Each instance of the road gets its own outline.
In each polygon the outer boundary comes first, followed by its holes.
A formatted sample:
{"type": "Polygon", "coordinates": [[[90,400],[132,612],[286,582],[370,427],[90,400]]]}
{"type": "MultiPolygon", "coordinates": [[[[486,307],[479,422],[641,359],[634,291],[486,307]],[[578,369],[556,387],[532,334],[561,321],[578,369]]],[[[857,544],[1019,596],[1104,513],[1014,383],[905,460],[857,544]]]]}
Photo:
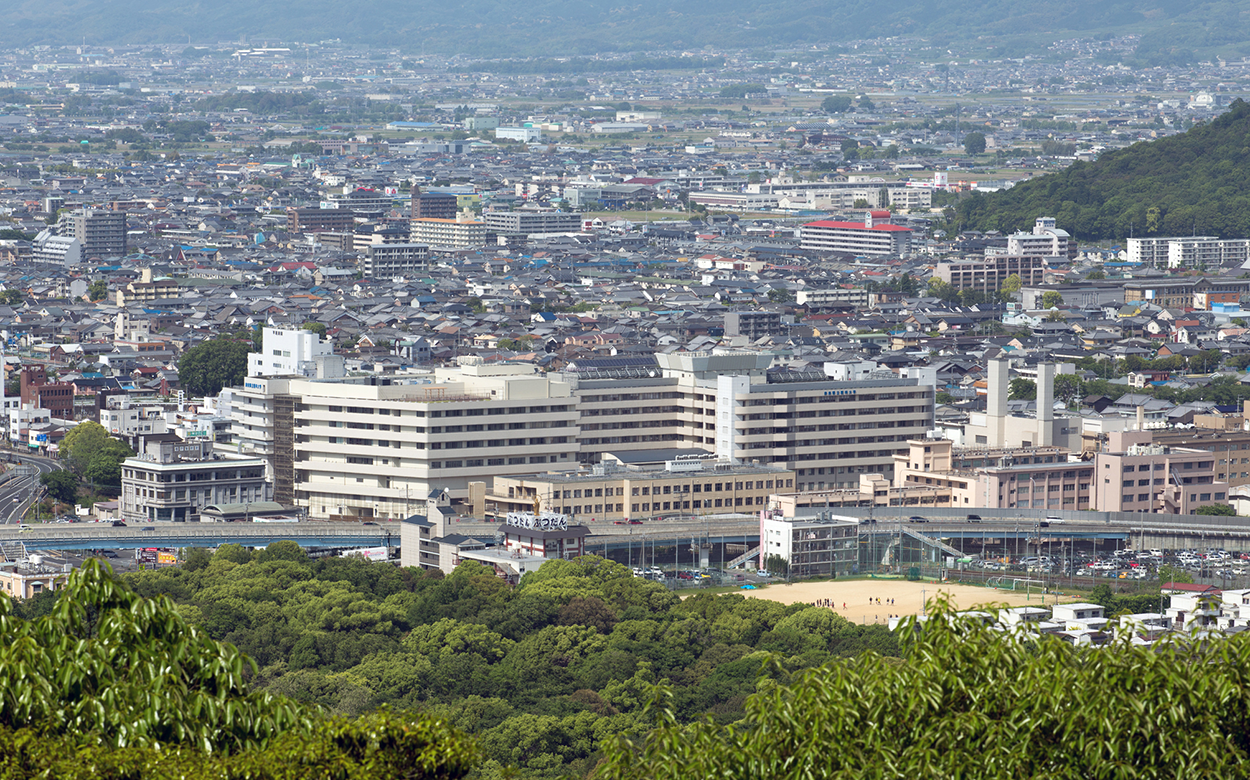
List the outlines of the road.
{"type": "Polygon", "coordinates": [[[42,487],[39,482],[39,477],[43,474],[62,468],[59,462],[48,458],[21,454],[12,456],[20,459],[22,465],[13,468],[24,470],[24,474],[15,474],[6,481],[0,484],[0,524],[19,524],[42,487]]]}

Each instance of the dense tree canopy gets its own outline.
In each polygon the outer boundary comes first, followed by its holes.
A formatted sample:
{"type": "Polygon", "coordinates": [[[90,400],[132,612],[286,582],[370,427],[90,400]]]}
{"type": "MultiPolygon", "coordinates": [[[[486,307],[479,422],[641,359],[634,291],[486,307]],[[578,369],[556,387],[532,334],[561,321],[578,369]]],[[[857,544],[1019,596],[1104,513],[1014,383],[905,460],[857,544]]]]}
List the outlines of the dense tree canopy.
{"type": "Polygon", "coordinates": [[[417,711],[449,720],[479,738],[485,758],[482,770],[488,777],[513,764],[525,778],[585,774],[595,765],[603,739],[645,729],[649,686],[666,678],[673,687],[676,711],[684,723],[708,714],[722,722],[736,721],[762,670],[780,680],[794,671],[872,648],[888,656],[897,653],[894,636],[883,626],[856,626],[827,610],[730,595],[699,594],[682,600],[659,584],[633,577],[626,567],[594,556],[547,563],[512,588],[479,563],[465,562],[450,576],[347,559],[314,559],[279,544],[253,554],[228,544],[211,557],[197,552],[195,566],[140,572],[130,580],[141,595],[169,594],[185,617],[214,638],[235,644],[260,664],[257,682],[267,690],[350,718],[385,704],[397,711],[417,711]]]}
{"type": "Polygon", "coordinates": [[[61,459],[75,472],[91,483],[101,485],[120,486],[120,464],[135,453],[125,443],[110,436],[104,427],[93,421],[84,421],[77,425],[65,435],[60,446],[61,459]]]}
{"type": "Polygon", "coordinates": [[[596,774],[597,780],[699,780],[714,778],[1159,778],[1240,776],[1250,756],[1250,643],[1244,636],[1207,643],[1166,642],[1153,647],[1133,646],[1126,637],[1107,648],[1082,649],[1054,637],[1008,640],[975,617],[957,617],[948,604],[938,603],[923,628],[905,624],[900,633],[909,637],[902,662],[865,652],[854,663],[834,662],[764,685],[746,701],[743,719],[731,725],[708,720],[684,726],[677,716],[672,687],[658,686],[649,709],[657,727],[642,739],[615,738],[596,774]]]}
{"type": "Polygon", "coordinates": [[[1208,235],[1229,238],[1250,237],[1250,193],[1243,185],[1250,172],[1250,157],[1245,151],[1250,133],[1250,105],[1239,99],[1219,118],[1196,126],[1184,133],[1103,153],[1095,162],[1077,162],[1062,171],[1022,182],[1009,189],[989,194],[975,193],[959,201],[957,221],[965,229],[1012,231],[1029,227],[1038,216],[1055,217],[1058,225],[1082,240],[1118,240],[1127,236],[1208,235]]]}
{"type": "Polygon", "coordinates": [[[196,395],[216,395],[222,388],[241,384],[247,372],[247,356],[251,346],[248,342],[231,337],[219,337],[204,342],[187,350],[178,362],[179,380],[187,391],[196,395]]]}
{"type": "Polygon", "coordinates": [[[0,596],[0,777],[115,778],[178,777],[275,779],[315,777],[368,778],[461,778],[477,760],[476,750],[440,721],[418,716],[402,717],[381,713],[358,720],[327,718],[321,710],[251,688],[247,680],[256,668],[232,646],[210,638],[164,597],[144,600],[115,578],[107,567],[89,559],[42,616],[28,619],[16,614],[11,600],[0,596]]]}

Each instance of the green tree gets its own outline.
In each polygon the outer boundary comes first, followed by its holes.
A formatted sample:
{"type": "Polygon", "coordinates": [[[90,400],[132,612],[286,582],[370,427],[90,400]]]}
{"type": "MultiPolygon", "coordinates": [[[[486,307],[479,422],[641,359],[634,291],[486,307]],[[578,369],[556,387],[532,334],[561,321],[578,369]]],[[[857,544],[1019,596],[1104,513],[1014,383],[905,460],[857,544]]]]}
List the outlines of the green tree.
{"type": "Polygon", "coordinates": [[[771,575],[778,576],[785,576],[788,571],[788,561],[780,555],[771,554],[766,557],[764,563],[764,567],[771,575]]]}
{"type": "Polygon", "coordinates": [[[1227,504],[1215,504],[1198,507],[1195,514],[1210,516],[1237,516],[1233,507],[1227,504]]]}
{"type": "Polygon", "coordinates": [[[1062,401],[1066,404],[1070,404],[1080,396],[1081,392],[1081,381],[1075,374],[1060,374],[1054,377],[1053,385],[1055,398],[1062,401]]]}
{"type": "Polygon", "coordinates": [[[870,112],[876,109],[875,103],[867,96],[864,96],[859,99],[857,108],[861,111],[865,111],[870,112]]]}
{"type": "Polygon", "coordinates": [[[595,780],[691,780],[706,778],[917,777],[1217,777],[1237,774],[1250,754],[1243,727],[1250,643],[1173,640],[1135,647],[1126,633],[1112,647],[1093,650],[1035,633],[1025,641],[1010,639],[975,616],[958,616],[949,604],[935,599],[924,624],[907,618],[899,635],[904,644],[904,663],[865,652],[852,663],[831,663],[777,683],[762,681],[743,706],[745,716],[730,723],[709,718],[683,726],[672,685],[656,685],[650,698],[651,733],[606,739],[595,780]],[[1109,756],[1128,756],[1132,771],[1107,773],[1109,756]],[[1225,697],[1195,695],[1208,690],[1226,691],[1225,697]],[[889,771],[864,771],[886,765],[889,771]]]}
{"type": "Polygon", "coordinates": [[[47,488],[48,494],[56,501],[67,504],[73,504],[77,496],[78,481],[70,471],[60,469],[45,473],[40,476],[40,483],[47,488]]]}
{"type": "Polygon", "coordinates": [[[944,391],[938,391],[935,395],[935,402],[939,404],[948,404],[953,403],[955,399],[951,393],[944,391]]]}
{"type": "Polygon", "coordinates": [[[217,394],[222,388],[241,384],[247,372],[247,357],[250,345],[233,337],[219,337],[204,342],[187,350],[178,362],[179,379],[188,392],[198,396],[211,396],[217,394]]]}
{"type": "Polygon", "coordinates": [[[1103,280],[1107,279],[1105,271],[1100,269],[1092,271],[1086,276],[1086,280],[1103,280]]]}
{"type": "Polygon", "coordinates": [[[306,322],[301,325],[301,329],[315,333],[323,340],[325,340],[327,336],[327,327],[325,324],[318,322],[306,322]]]}
{"type": "Polygon", "coordinates": [[[94,302],[99,301],[107,297],[108,293],[108,284],[106,280],[96,280],[89,285],[87,294],[90,301],[94,302]]]}
{"type": "Polygon", "coordinates": [[[135,454],[126,444],[110,436],[104,427],[93,421],[85,421],[78,424],[65,435],[60,445],[60,451],[62,459],[74,473],[81,475],[89,481],[101,484],[116,484],[117,480],[96,478],[101,474],[107,475],[119,468],[121,462],[135,454]]]}
{"type": "Polygon", "coordinates": [[[1160,583],[1166,583],[1171,582],[1185,584],[1193,584],[1193,576],[1185,569],[1168,564],[1159,565],[1156,576],[1160,583]]]}
{"type": "Polygon", "coordinates": [[[775,288],[768,291],[768,301],[775,303],[781,303],[792,302],[795,296],[788,290],[780,288],[775,288]]]}
{"type": "Polygon", "coordinates": [[[986,148],[986,139],[983,133],[977,132],[970,132],[964,138],[963,145],[967,154],[972,155],[978,155],[983,153],[986,148]]]}
{"type": "Polygon", "coordinates": [[[0,303],[11,306],[16,306],[23,303],[24,297],[21,291],[16,289],[6,289],[0,293],[0,303]]]}
{"type": "Polygon", "coordinates": [[[1035,400],[1037,396],[1037,388],[1034,380],[1018,377],[1010,381],[1008,394],[1009,400],[1035,400]]]}
{"type": "Polygon", "coordinates": [[[477,749],[442,722],[427,718],[381,713],[357,720],[327,718],[318,710],[248,687],[257,667],[231,645],[214,641],[185,619],[166,596],[146,601],[116,579],[110,568],[90,558],[70,578],[51,611],[30,620],[16,617],[11,599],[0,597],[0,763],[11,777],[105,778],[174,777],[285,779],[334,776],[344,778],[411,777],[429,780],[463,777],[478,761],[477,749]]]}
{"type": "Polygon", "coordinates": [[[1058,291],[1049,290],[1043,293],[1041,301],[1041,308],[1046,309],[1056,308],[1064,303],[1062,296],[1058,291]]]}
{"type": "Polygon", "coordinates": [[[1000,292],[1006,297],[1012,297],[1019,292],[1022,286],[1022,280],[1018,273],[1013,273],[1004,279],[1000,292]]]}
{"type": "Polygon", "coordinates": [[[831,95],[823,100],[821,104],[822,111],[828,114],[844,113],[851,109],[852,103],[852,99],[846,95],[831,95]]]}

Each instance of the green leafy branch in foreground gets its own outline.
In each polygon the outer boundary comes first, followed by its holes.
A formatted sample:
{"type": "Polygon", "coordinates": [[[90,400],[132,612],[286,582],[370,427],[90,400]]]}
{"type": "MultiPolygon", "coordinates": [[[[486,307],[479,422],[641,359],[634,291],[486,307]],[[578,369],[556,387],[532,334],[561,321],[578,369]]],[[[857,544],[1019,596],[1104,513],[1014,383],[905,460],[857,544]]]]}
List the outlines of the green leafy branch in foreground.
{"type": "Polygon", "coordinates": [[[0,777],[113,778],[173,777],[222,778],[454,778],[463,776],[478,760],[477,749],[440,720],[380,712],[355,720],[325,718],[320,710],[266,693],[250,692],[244,675],[255,665],[231,645],[213,640],[183,619],[168,598],[144,599],[116,580],[108,566],[91,559],[73,574],[51,613],[28,621],[17,617],[8,598],[0,601],[0,777]]]}
{"type": "Polygon", "coordinates": [[[1016,641],[986,627],[979,617],[957,615],[950,604],[939,600],[922,628],[909,618],[899,630],[911,636],[904,661],[867,653],[802,673],[790,685],[766,684],[747,701],[745,719],[727,726],[705,721],[683,726],[673,717],[670,692],[658,685],[650,708],[657,727],[640,740],[607,739],[595,780],[729,778],[1124,778],[1247,777],[1250,743],[1250,643],[1242,636],[1207,641],[1170,639],[1149,647],[1133,645],[1127,635],[1104,648],[1079,648],[1053,637],[1027,636],[1016,641]]]}

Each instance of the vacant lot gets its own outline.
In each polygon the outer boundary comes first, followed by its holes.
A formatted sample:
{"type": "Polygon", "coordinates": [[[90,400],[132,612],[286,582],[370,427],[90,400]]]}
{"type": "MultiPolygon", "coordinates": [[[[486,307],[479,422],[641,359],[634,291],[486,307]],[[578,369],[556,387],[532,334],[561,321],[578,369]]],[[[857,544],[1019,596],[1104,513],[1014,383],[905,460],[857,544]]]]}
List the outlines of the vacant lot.
{"type": "MultiPolygon", "coordinates": [[[[1031,592],[995,589],[971,585],[897,580],[835,580],[826,582],[806,582],[789,585],[778,582],[762,589],[737,591],[746,597],[769,599],[787,604],[797,602],[812,603],[826,598],[831,601],[837,613],[850,620],[863,623],[876,622],[885,623],[890,615],[910,615],[922,613],[923,604],[940,592],[948,594],[959,609],[972,609],[982,605],[1043,606],[1043,596],[1035,589],[1031,592]],[[894,604],[885,603],[893,598],[894,604]]],[[[1054,605],[1057,595],[1053,593],[1045,596],[1045,605],[1054,605]]],[[[1061,601],[1072,599],[1058,596],[1061,601]]]]}

